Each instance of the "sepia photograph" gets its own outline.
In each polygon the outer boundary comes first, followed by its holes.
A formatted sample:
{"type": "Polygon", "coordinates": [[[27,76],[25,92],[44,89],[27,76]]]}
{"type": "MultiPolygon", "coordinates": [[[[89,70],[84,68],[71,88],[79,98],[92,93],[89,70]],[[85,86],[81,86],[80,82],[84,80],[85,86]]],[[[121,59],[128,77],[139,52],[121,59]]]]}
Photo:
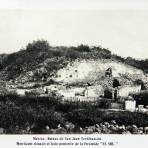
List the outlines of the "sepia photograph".
{"type": "Polygon", "coordinates": [[[132,0],[129,3],[127,0],[118,2],[114,0],[104,2],[95,0],[89,1],[90,0],[71,1],[63,0],[64,3],[57,1],[57,3],[52,1],[49,3],[45,0],[18,1],[15,3],[7,3],[0,7],[0,109],[0,135],[16,135],[47,134],[107,134],[130,135],[148,135],[148,32],[147,28],[148,24],[148,3],[144,0],[140,1],[132,0]]]}

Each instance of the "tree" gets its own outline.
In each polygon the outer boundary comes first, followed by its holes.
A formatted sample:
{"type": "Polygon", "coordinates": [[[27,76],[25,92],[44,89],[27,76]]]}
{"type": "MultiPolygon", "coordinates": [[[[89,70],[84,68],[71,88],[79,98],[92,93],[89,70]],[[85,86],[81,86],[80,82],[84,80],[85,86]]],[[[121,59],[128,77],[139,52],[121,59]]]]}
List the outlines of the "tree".
{"type": "Polygon", "coordinates": [[[82,44],[80,45],[76,48],[75,49],[80,52],[90,52],[90,49],[88,45],[84,45],[82,44]]]}
{"type": "Polygon", "coordinates": [[[33,43],[28,43],[27,47],[26,45],[26,50],[31,51],[35,51],[33,50],[38,51],[46,51],[50,49],[50,45],[49,45],[48,41],[44,40],[38,40],[36,41],[31,42],[33,43]]]}

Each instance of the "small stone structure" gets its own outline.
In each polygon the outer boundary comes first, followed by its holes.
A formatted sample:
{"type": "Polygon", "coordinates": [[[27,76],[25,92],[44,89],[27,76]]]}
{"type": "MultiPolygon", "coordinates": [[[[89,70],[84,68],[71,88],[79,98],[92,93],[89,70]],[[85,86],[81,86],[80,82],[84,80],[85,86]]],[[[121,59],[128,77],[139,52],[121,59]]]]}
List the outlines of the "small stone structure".
{"type": "Polygon", "coordinates": [[[148,114],[148,108],[146,107],[143,106],[145,105],[138,105],[137,111],[141,113],[145,113],[148,114]]]}
{"type": "Polygon", "coordinates": [[[120,84],[118,80],[117,79],[113,79],[112,82],[111,86],[109,83],[109,85],[104,91],[104,97],[107,98],[111,99],[116,102],[118,101],[119,93],[119,88],[120,84]]]}
{"type": "Polygon", "coordinates": [[[127,99],[126,101],[125,99],[125,110],[133,112],[136,110],[136,102],[130,95],[127,99]]]}
{"type": "Polygon", "coordinates": [[[144,107],[144,105],[138,105],[138,112],[142,112],[142,111],[144,107]]]}

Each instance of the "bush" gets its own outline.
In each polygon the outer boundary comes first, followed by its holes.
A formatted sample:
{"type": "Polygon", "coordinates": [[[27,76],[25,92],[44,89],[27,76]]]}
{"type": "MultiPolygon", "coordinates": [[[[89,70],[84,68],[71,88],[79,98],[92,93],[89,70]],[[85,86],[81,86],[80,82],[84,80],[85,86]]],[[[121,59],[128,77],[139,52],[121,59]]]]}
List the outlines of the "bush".
{"type": "Polygon", "coordinates": [[[5,106],[3,103],[3,107],[1,104],[0,107],[0,111],[1,109],[0,116],[1,120],[0,121],[0,127],[2,127],[6,129],[14,128],[17,125],[22,128],[26,127],[25,126],[25,124],[28,120],[30,123],[33,119],[32,115],[30,114],[25,110],[21,108],[16,106],[17,105],[12,105],[7,103],[5,106]]]}
{"type": "Polygon", "coordinates": [[[119,125],[123,125],[123,123],[126,127],[128,125],[132,125],[134,124],[140,127],[141,126],[146,127],[144,126],[148,126],[148,115],[139,113],[127,112],[123,112],[107,111],[103,111],[93,108],[95,109],[84,109],[82,110],[78,109],[71,112],[67,114],[66,119],[82,127],[93,125],[97,123],[108,122],[115,120],[119,125]]]}
{"type": "Polygon", "coordinates": [[[139,105],[143,104],[144,106],[148,106],[148,91],[144,91],[139,93],[133,94],[133,96],[136,101],[136,105],[139,105]]]}
{"type": "Polygon", "coordinates": [[[98,100],[97,103],[98,108],[106,109],[110,108],[111,104],[111,100],[107,99],[100,99],[102,100],[98,100]]]}
{"type": "Polygon", "coordinates": [[[68,49],[65,56],[67,57],[65,58],[76,59],[80,57],[80,53],[72,48],[70,49],[68,49]]]}
{"type": "Polygon", "coordinates": [[[50,49],[50,45],[49,45],[48,41],[44,40],[39,40],[35,41],[31,42],[33,43],[28,43],[27,47],[26,45],[26,50],[29,51],[35,50],[38,51],[46,51],[50,49]]]}
{"type": "Polygon", "coordinates": [[[93,108],[88,108],[90,109],[77,109],[71,112],[66,115],[67,120],[82,127],[88,126],[89,125],[93,125],[95,123],[101,123],[103,121],[101,117],[102,116],[102,112],[98,112],[94,111],[97,109],[93,108]]]}
{"type": "Polygon", "coordinates": [[[77,50],[75,51],[84,52],[90,52],[91,51],[88,45],[84,45],[82,44],[77,47],[73,49],[77,50]]]}

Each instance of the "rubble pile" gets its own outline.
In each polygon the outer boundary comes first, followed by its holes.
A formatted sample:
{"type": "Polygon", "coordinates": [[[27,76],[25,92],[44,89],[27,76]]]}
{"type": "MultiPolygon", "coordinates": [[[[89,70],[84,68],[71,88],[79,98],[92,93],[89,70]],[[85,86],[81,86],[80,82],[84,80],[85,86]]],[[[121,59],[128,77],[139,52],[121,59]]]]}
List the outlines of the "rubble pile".
{"type": "MultiPolygon", "coordinates": [[[[92,126],[84,127],[83,128],[79,126],[72,124],[74,123],[68,122],[67,122],[63,125],[59,124],[56,129],[50,128],[47,124],[40,132],[43,134],[148,134],[148,127],[138,127],[135,125],[127,125],[129,126],[122,125],[118,125],[115,120],[113,120],[109,123],[110,122],[99,123],[92,126]]],[[[16,126],[15,130],[14,128],[15,134],[35,134],[37,133],[36,129],[38,129],[34,126],[27,126],[26,129],[20,129],[19,126],[16,126]]],[[[3,134],[7,132],[2,128],[0,128],[0,134],[3,134]]]]}

